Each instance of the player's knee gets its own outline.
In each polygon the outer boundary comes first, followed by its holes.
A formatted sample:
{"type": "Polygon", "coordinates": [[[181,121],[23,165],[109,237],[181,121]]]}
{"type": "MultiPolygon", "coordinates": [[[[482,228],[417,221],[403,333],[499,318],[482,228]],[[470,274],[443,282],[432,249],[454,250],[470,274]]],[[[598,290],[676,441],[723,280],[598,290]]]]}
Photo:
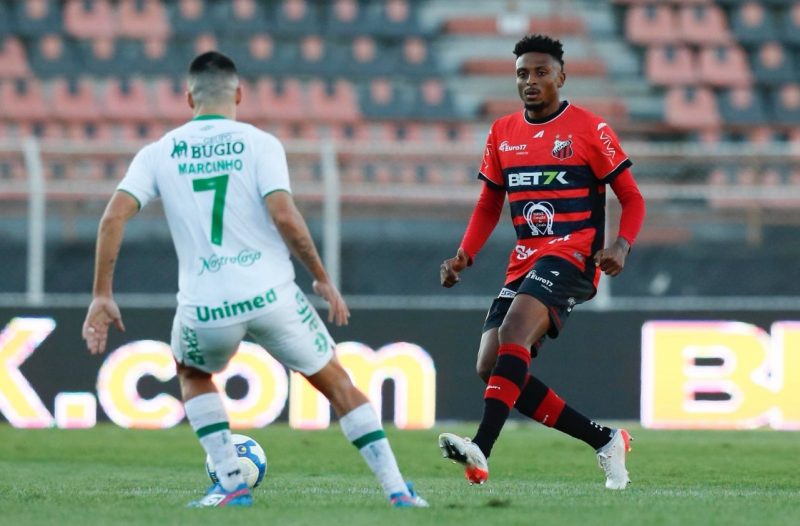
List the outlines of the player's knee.
{"type": "Polygon", "coordinates": [[[530,330],[519,317],[511,316],[509,314],[498,329],[498,338],[500,343],[514,343],[522,345],[526,344],[530,330]]]}

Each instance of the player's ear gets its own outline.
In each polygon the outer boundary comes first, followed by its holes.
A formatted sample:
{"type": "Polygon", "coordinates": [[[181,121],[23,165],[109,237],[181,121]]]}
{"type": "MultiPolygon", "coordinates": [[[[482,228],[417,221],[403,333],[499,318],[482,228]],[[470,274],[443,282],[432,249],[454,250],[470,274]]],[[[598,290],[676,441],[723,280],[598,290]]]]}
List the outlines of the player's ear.
{"type": "Polygon", "coordinates": [[[193,109],[195,108],[195,103],[192,96],[191,92],[187,91],[186,94],[187,102],[190,108],[193,109]]]}
{"type": "Polygon", "coordinates": [[[560,72],[559,71],[557,83],[558,88],[562,88],[564,84],[566,79],[566,75],[562,68],[560,72]]]}
{"type": "Polygon", "coordinates": [[[242,97],[242,88],[240,84],[236,89],[235,94],[235,104],[238,105],[241,103],[242,97]]]}

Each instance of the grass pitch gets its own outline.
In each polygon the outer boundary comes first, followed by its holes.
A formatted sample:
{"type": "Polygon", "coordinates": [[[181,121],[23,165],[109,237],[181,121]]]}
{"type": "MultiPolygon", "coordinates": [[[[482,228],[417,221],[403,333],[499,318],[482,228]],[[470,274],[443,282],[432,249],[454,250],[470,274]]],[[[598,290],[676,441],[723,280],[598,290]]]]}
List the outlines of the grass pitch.
{"type": "MultiPolygon", "coordinates": [[[[347,443],[336,425],[325,431],[300,432],[281,424],[244,432],[258,440],[267,452],[270,466],[264,483],[255,492],[256,505],[250,509],[185,509],[185,503],[200,496],[208,484],[203,465],[205,456],[187,425],[161,431],[128,431],[106,424],[90,430],[18,430],[0,423],[0,524],[19,526],[31,524],[86,525],[238,524],[369,525],[529,525],[742,525],[747,524],[800,525],[800,434],[765,431],[729,432],[651,431],[630,427],[635,440],[627,462],[634,483],[623,493],[604,490],[603,476],[589,447],[542,426],[512,424],[505,429],[491,457],[491,478],[485,486],[471,487],[466,482],[461,469],[440,457],[435,438],[443,429],[424,431],[387,430],[404,474],[431,504],[431,509],[390,510],[379,487],[354,448],[347,443]]],[[[475,425],[455,425],[445,430],[470,435],[475,425]]]]}

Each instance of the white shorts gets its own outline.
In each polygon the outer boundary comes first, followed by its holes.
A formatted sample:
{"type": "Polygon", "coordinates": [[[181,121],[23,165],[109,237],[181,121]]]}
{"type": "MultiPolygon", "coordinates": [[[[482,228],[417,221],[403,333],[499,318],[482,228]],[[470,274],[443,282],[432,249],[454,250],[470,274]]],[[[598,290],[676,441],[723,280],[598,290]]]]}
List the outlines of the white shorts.
{"type": "Polygon", "coordinates": [[[181,364],[213,374],[224,369],[246,335],[262,347],[287,368],[309,376],[318,372],[333,358],[334,342],[316,311],[294,281],[274,288],[277,299],[264,308],[260,316],[237,324],[207,328],[190,326],[176,314],[173,324],[171,346],[174,357],[181,364]]]}

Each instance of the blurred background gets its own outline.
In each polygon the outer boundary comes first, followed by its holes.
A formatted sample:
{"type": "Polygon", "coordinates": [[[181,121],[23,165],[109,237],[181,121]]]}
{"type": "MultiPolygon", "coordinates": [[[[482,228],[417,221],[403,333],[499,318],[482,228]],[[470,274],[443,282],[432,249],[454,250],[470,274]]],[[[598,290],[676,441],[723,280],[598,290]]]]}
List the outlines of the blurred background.
{"type": "MultiPolygon", "coordinates": [[[[230,0],[0,0],[0,260],[0,291],[40,303],[47,294],[84,294],[90,291],[94,237],[101,210],[136,150],[192,116],[184,100],[184,72],[193,55],[214,48],[233,56],[240,69],[245,94],[239,117],[277,135],[286,145],[296,196],[347,296],[391,296],[400,301],[482,302],[498,289],[513,236],[507,214],[461,285],[448,292],[438,286],[438,263],[455,252],[480,187],[475,175],[492,119],[520,109],[513,77],[515,41],[528,32],[546,33],[564,42],[567,77],[562,96],[605,117],[620,135],[648,203],[648,219],[623,277],[603,287],[609,295],[628,299],[691,298],[706,302],[711,298],[800,296],[796,262],[800,249],[796,233],[800,209],[800,2],[785,0],[622,0],[618,1],[552,0],[230,0]]],[[[130,225],[117,280],[118,293],[170,295],[175,291],[177,266],[159,206],[152,206],[130,225]]],[[[614,234],[619,216],[611,198],[610,233],[614,234]]]]}
{"type": "MultiPolygon", "coordinates": [[[[328,265],[354,309],[474,310],[475,346],[481,317],[500,285],[514,237],[507,214],[459,286],[447,291],[438,284],[438,264],[455,253],[482,183],[475,179],[488,129],[494,118],[522,109],[515,90],[513,46],[525,33],[545,33],[564,42],[567,80],[562,96],[603,116],[620,135],[648,205],[647,221],[621,277],[603,282],[600,296],[585,309],[672,312],[710,318],[731,310],[775,311],[774,317],[758,321],[763,327],[800,309],[800,282],[798,278],[800,189],[800,1],[786,0],[230,0],[0,0],[0,305],[9,308],[85,307],[91,287],[95,235],[101,211],[137,149],[191,118],[184,96],[184,71],[195,54],[217,48],[236,60],[245,90],[239,117],[278,136],[285,144],[296,197],[328,265]]],[[[172,307],[177,284],[177,264],[161,208],[155,203],[129,225],[116,276],[116,292],[123,307],[172,307]]],[[[609,199],[609,236],[615,235],[619,212],[615,199],[609,199]]],[[[636,354],[628,383],[638,387],[636,354]]],[[[308,291],[308,275],[299,270],[298,281],[308,291]]]]}

